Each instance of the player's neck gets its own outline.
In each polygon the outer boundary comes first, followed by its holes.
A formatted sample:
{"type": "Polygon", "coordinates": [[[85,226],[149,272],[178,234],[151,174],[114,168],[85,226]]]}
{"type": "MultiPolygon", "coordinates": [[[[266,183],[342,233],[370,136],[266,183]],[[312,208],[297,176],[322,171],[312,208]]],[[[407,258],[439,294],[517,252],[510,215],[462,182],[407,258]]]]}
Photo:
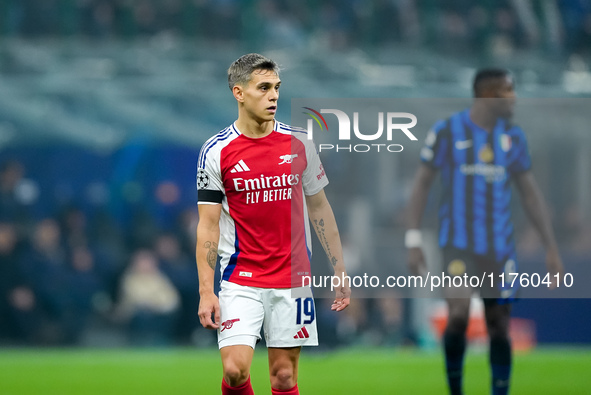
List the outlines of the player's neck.
{"type": "Polygon", "coordinates": [[[496,116],[489,110],[479,106],[475,105],[470,109],[469,116],[471,121],[478,126],[490,133],[494,128],[498,120],[496,116]]]}
{"type": "Polygon", "coordinates": [[[264,137],[268,135],[273,131],[275,120],[267,121],[261,123],[255,120],[239,116],[235,124],[238,129],[241,133],[247,137],[252,138],[260,138],[264,137]]]}

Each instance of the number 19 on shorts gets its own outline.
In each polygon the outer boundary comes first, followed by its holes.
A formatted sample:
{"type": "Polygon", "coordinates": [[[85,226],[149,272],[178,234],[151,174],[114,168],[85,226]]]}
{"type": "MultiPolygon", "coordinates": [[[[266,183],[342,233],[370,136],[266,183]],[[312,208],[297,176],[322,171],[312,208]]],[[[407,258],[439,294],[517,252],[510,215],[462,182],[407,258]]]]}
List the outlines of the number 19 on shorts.
{"type": "Polygon", "coordinates": [[[296,325],[302,325],[302,316],[304,316],[303,325],[310,324],[314,321],[315,317],[314,303],[313,298],[310,297],[306,298],[299,298],[295,299],[297,307],[296,321],[296,325]]]}

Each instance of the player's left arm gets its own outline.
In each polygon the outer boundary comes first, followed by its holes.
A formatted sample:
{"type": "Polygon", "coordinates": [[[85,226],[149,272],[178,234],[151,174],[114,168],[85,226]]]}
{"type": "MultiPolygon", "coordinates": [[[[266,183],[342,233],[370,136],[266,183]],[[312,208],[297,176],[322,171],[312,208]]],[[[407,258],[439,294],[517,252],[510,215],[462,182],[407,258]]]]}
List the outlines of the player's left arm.
{"type": "MultiPolygon", "coordinates": [[[[319,192],[310,196],[306,196],[306,200],[309,216],[318,237],[334,270],[334,275],[342,279],[347,275],[344,263],[342,247],[339,233],[334,214],[323,189],[319,192]]],[[[341,287],[336,290],[336,295],[335,300],[331,307],[332,310],[340,311],[344,309],[349,305],[351,292],[350,285],[343,281],[341,287]]]]}
{"type": "Polygon", "coordinates": [[[556,279],[553,275],[558,274],[562,277],[563,269],[563,264],[558,249],[557,243],[552,228],[549,211],[532,172],[528,170],[520,173],[516,174],[515,179],[521,198],[522,204],[529,218],[537,230],[546,249],[546,262],[547,268],[552,277],[554,283],[556,279]]]}

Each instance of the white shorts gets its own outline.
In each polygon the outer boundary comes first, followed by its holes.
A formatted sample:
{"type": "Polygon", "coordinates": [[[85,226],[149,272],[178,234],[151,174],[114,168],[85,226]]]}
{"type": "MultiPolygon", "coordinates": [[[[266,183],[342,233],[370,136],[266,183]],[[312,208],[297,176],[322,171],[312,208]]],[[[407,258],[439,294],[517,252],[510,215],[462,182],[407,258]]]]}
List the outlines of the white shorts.
{"type": "Polygon", "coordinates": [[[261,326],[263,327],[267,347],[275,347],[280,348],[304,346],[318,346],[318,337],[316,323],[316,311],[311,288],[307,287],[298,288],[276,289],[259,288],[243,286],[226,281],[222,281],[219,296],[221,315],[221,324],[218,330],[218,344],[220,349],[227,346],[238,345],[248,345],[254,349],[256,344],[260,339],[261,326]]]}

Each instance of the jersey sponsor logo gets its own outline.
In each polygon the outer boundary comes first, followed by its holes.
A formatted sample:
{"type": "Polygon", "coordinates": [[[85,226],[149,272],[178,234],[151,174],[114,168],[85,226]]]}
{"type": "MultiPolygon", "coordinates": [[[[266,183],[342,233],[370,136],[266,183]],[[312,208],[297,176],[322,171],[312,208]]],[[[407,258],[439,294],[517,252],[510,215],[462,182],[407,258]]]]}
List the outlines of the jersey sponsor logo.
{"type": "Polygon", "coordinates": [[[279,165],[286,164],[291,164],[293,160],[294,159],[298,157],[298,154],[293,154],[291,155],[287,154],[279,157],[279,159],[283,160],[279,164],[279,165]]]}
{"type": "Polygon", "coordinates": [[[455,145],[456,149],[461,150],[463,150],[472,147],[473,143],[472,140],[465,140],[463,141],[456,141],[455,145]]]}
{"type": "Polygon", "coordinates": [[[252,272],[250,272],[240,271],[239,274],[240,277],[247,277],[251,278],[252,276],[252,272]]]}
{"type": "Polygon", "coordinates": [[[240,321],[240,319],[236,318],[238,319],[232,319],[224,321],[221,325],[222,325],[222,328],[220,332],[222,332],[227,329],[229,329],[228,330],[232,328],[234,323],[240,321]]]}
{"type": "Polygon", "coordinates": [[[203,189],[207,188],[208,185],[209,187],[209,178],[205,171],[203,169],[199,169],[198,171],[197,178],[197,185],[198,189],[203,189]]]}
{"type": "Polygon", "coordinates": [[[310,337],[309,333],[305,327],[305,326],[301,328],[294,337],[294,339],[298,339],[308,338],[310,337]]]}
{"type": "Polygon", "coordinates": [[[263,174],[257,178],[252,178],[248,179],[238,178],[233,179],[234,186],[236,191],[255,191],[257,190],[293,186],[298,184],[300,180],[300,174],[287,174],[285,173],[280,176],[266,176],[263,174]]]}
{"type": "Polygon", "coordinates": [[[258,178],[245,179],[241,178],[237,178],[233,179],[235,191],[240,192],[246,192],[245,197],[246,204],[250,204],[264,202],[262,203],[284,200],[291,200],[292,194],[292,186],[297,185],[300,181],[300,174],[287,174],[285,173],[280,176],[266,176],[263,174],[258,178]]]}
{"type": "Polygon", "coordinates": [[[326,175],[324,174],[326,174],[322,164],[319,166],[320,172],[317,176],[317,179],[320,180],[326,175]]]}
{"type": "Polygon", "coordinates": [[[250,169],[243,160],[239,160],[239,162],[235,165],[231,171],[231,173],[235,173],[240,172],[250,171],[250,169]]]}
{"type": "Polygon", "coordinates": [[[506,171],[505,167],[498,165],[483,164],[461,164],[460,169],[461,173],[467,176],[472,176],[476,175],[483,176],[488,183],[496,182],[505,180],[506,176],[506,171]]]}

